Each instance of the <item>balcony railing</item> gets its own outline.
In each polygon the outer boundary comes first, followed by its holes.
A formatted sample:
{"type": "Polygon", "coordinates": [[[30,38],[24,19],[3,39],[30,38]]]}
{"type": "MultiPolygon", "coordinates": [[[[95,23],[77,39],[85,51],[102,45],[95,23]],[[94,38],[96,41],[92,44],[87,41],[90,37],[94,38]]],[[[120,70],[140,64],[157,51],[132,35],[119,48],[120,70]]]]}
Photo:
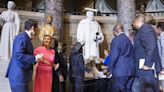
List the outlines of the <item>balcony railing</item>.
{"type": "Polygon", "coordinates": [[[147,14],[149,14],[153,16],[164,16],[164,11],[157,11],[155,12],[147,12],[147,14]]]}
{"type": "MultiPolygon", "coordinates": [[[[39,12],[43,13],[45,9],[39,8],[28,7],[24,7],[16,6],[15,9],[18,10],[30,11],[39,12]]],[[[0,3],[0,8],[7,8],[5,4],[0,3]]]]}
{"type": "MultiPolygon", "coordinates": [[[[74,11],[65,11],[63,12],[67,15],[84,15],[86,13],[74,11]]],[[[154,16],[164,16],[164,11],[157,11],[155,12],[146,12],[146,13],[151,15],[154,16]]],[[[95,15],[100,16],[117,16],[117,12],[113,12],[115,13],[98,13],[95,15]]]]}
{"type": "MultiPolygon", "coordinates": [[[[45,12],[45,9],[43,8],[39,8],[25,7],[21,7],[17,6],[16,9],[18,10],[31,11],[43,13],[45,12]]],[[[64,14],[67,15],[85,15],[85,13],[84,12],[72,11],[68,11],[64,10],[64,14]]],[[[154,16],[164,16],[164,11],[155,11],[153,12],[146,12],[146,13],[151,15],[154,16]]],[[[117,12],[109,13],[100,13],[100,12],[95,15],[100,16],[117,16],[117,12]]],[[[6,5],[1,3],[0,6],[0,8],[6,8],[6,5]]]]}

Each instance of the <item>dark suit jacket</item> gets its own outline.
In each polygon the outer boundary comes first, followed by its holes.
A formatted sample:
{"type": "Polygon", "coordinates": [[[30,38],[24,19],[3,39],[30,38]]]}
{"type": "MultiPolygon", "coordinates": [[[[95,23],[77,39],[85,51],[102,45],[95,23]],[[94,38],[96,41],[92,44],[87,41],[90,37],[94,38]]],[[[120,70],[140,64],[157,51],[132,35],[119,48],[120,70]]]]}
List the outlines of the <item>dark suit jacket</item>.
{"type": "Polygon", "coordinates": [[[127,36],[126,37],[125,33],[123,33],[119,35],[112,40],[110,51],[110,55],[111,61],[109,63],[109,70],[112,74],[112,76],[133,76],[135,74],[134,65],[133,50],[133,46],[131,42],[127,36]]]}
{"type": "Polygon", "coordinates": [[[141,69],[139,69],[139,59],[145,59],[145,61],[144,65],[150,67],[152,67],[153,63],[155,63],[155,68],[157,73],[159,73],[160,72],[162,68],[161,63],[159,56],[157,44],[157,38],[154,30],[152,26],[148,24],[143,24],[139,30],[138,31],[135,38],[134,43],[134,55],[135,59],[136,73],[137,76],[150,76],[148,77],[152,76],[153,78],[154,74],[154,71],[150,70],[149,71],[145,71],[141,69]]]}
{"type": "Polygon", "coordinates": [[[67,67],[67,59],[66,55],[62,52],[59,53],[60,60],[59,64],[60,72],[63,76],[64,78],[65,80],[67,75],[68,74],[67,67]]]}
{"type": "Polygon", "coordinates": [[[33,47],[31,41],[31,40],[27,34],[26,32],[22,32],[24,33],[20,33],[16,38],[13,45],[13,50],[12,57],[9,64],[6,76],[7,77],[12,80],[24,82],[27,82],[31,80],[32,78],[32,72],[33,66],[35,63],[35,56],[33,56],[33,47]]]}
{"type": "Polygon", "coordinates": [[[84,78],[84,72],[87,71],[89,72],[89,69],[85,67],[84,62],[83,56],[82,53],[75,53],[71,55],[70,59],[69,63],[70,61],[70,75],[71,77],[84,78]]]}

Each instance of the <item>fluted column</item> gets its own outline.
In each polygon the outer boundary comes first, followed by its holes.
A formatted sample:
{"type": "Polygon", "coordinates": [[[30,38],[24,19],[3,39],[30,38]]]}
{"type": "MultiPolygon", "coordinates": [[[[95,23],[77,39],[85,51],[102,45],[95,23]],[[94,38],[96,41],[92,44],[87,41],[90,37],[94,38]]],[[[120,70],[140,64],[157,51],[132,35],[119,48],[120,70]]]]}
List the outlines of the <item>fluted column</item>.
{"type": "Polygon", "coordinates": [[[129,30],[128,32],[129,28],[131,28],[131,25],[133,20],[135,16],[136,11],[135,8],[135,0],[117,0],[117,6],[118,18],[118,22],[122,24],[123,24],[126,34],[129,35],[129,30]]]}

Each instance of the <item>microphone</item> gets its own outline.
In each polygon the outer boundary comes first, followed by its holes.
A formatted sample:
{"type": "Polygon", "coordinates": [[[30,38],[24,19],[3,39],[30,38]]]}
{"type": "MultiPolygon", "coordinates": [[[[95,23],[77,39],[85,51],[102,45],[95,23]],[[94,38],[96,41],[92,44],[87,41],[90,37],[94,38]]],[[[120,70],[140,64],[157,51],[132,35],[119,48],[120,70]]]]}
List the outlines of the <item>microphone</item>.
{"type": "Polygon", "coordinates": [[[96,32],[96,36],[100,35],[99,34],[99,32],[96,32]]]}
{"type": "Polygon", "coordinates": [[[101,38],[98,38],[99,32],[96,32],[96,39],[93,40],[96,42],[99,40],[101,40],[101,38]]]}

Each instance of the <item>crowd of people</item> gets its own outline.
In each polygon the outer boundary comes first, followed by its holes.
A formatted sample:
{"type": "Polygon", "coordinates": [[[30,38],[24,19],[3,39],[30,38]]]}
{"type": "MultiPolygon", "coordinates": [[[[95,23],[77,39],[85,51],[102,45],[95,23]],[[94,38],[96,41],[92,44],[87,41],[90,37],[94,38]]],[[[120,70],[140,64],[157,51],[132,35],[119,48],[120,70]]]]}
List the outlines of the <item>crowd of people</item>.
{"type": "MultiPolygon", "coordinates": [[[[110,45],[110,54],[107,53],[106,58],[109,62],[105,64],[108,68],[109,75],[111,75],[111,87],[110,85],[111,92],[160,92],[159,83],[159,76],[164,75],[163,67],[163,51],[164,45],[163,41],[164,41],[163,37],[164,29],[164,22],[158,22],[156,27],[150,24],[144,22],[144,16],[139,15],[134,19],[133,26],[136,31],[134,39],[132,40],[124,33],[124,29],[122,24],[116,24],[113,29],[113,33],[114,37],[110,45]],[[140,84],[135,85],[136,80],[138,80],[140,84]]],[[[37,24],[35,20],[30,19],[25,22],[25,32],[20,33],[14,40],[12,57],[6,75],[9,79],[12,92],[28,92],[28,82],[32,79],[33,65],[35,66],[35,77],[33,91],[36,92],[56,92],[60,91],[65,92],[66,90],[66,80],[68,72],[67,67],[67,56],[64,55],[66,50],[64,49],[65,43],[62,50],[59,49],[59,45],[57,41],[51,35],[45,34],[42,41],[43,42],[42,46],[38,47],[33,51],[33,47],[31,41],[36,34],[38,29],[37,24]],[[54,42],[54,48],[50,47],[53,40],[54,42]]],[[[82,53],[83,49],[83,44],[77,42],[72,46],[69,61],[70,66],[69,69],[69,76],[70,84],[73,84],[73,87],[69,87],[71,92],[83,92],[84,84],[84,72],[91,72],[91,68],[85,67],[85,63],[84,58],[82,53]]],[[[162,88],[163,86],[163,80],[162,82],[162,88]]]]}
{"type": "MultiPolygon", "coordinates": [[[[163,41],[164,41],[163,37],[164,29],[164,22],[158,22],[156,26],[154,23],[152,25],[151,22],[145,22],[145,15],[137,15],[132,23],[134,32],[131,33],[129,37],[124,33],[124,29],[122,24],[116,24],[113,29],[113,33],[114,37],[110,45],[110,53],[106,56],[105,60],[99,59],[102,62],[108,67],[108,72],[111,80],[110,87],[111,92],[159,92],[163,91],[163,78],[164,74],[163,65],[163,53],[164,45],[163,41]],[[162,82],[162,84],[159,83],[162,82]]],[[[71,66],[71,75],[75,84],[75,90],[72,92],[83,92],[83,89],[85,85],[84,82],[84,72],[86,71],[90,73],[91,69],[86,68],[84,64],[85,60],[82,60],[85,58],[80,58],[82,55],[82,48],[84,44],[79,45],[78,41],[75,45],[74,50],[71,55],[74,57],[70,60],[71,66]]]]}
{"type": "MultiPolygon", "coordinates": [[[[114,27],[113,32],[114,36],[115,36],[111,43],[110,52],[110,61],[108,66],[109,70],[109,71],[112,75],[112,87],[111,85],[112,92],[160,92],[160,81],[164,79],[161,78],[164,74],[163,67],[162,63],[164,62],[163,59],[163,48],[164,50],[163,41],[163,35],[162,37],[164,30],[164,22],[158,22],[156,27],[154,24],[148,23],[145,22],[145,16],[143,15],[137,15],[134,20],[132,25],[133,25],[135,32],[135,36],[133,33],[134,39],[129,39],[129,37],[125,35],[124,30],[122,24],[118,24],[114,27]]],[[[161,86],[164,87],[163,85],[163,81],[161,86]]],[[[162,87],[161,92],[163,89],[162,87]]]]}

